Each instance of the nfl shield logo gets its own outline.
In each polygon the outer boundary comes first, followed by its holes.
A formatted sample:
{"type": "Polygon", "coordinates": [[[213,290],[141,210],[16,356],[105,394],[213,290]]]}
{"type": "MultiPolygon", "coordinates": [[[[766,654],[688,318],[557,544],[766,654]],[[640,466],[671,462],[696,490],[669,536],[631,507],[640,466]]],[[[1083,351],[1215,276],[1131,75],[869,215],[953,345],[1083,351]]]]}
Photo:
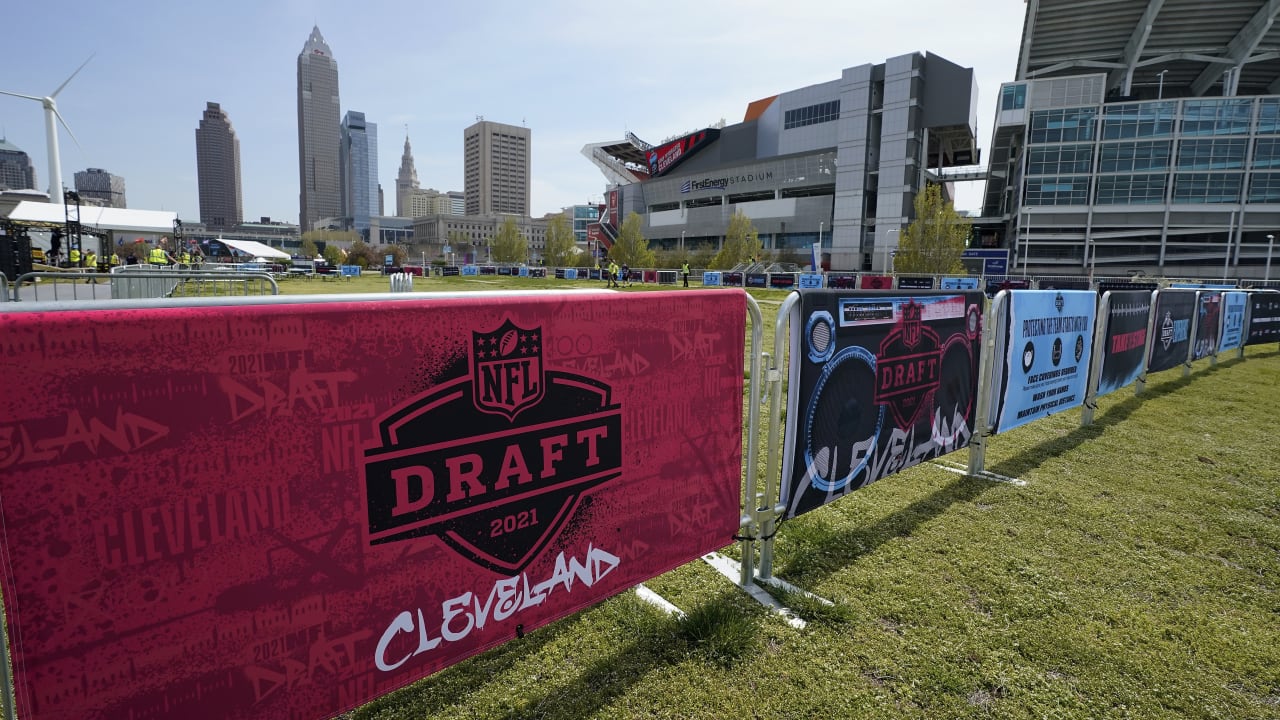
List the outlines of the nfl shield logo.
{"type": "Polygon", "coordinates": [[[902,309],[903,321],[901,332],[903,344],[910,349],[914,348],[920,343],[922,328],[922,305],[909,301],[902,309]]]}
{"type": "Polygon", "coordinates": [[[484,412],[502,415],[512,421],[522,410],[537,404],[545,394],[542,358],[541,328],[519,328],[509,318],[497,329],[488,333],[473,332],[471,363],[475,407],[484,412]]]}

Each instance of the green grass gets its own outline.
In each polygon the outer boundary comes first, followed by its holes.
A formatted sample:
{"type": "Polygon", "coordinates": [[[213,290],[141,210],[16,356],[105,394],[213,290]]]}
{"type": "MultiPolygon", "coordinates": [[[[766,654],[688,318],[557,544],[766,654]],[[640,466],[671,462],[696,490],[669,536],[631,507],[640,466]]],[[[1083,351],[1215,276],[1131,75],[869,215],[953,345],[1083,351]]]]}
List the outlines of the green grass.
{"type": "MultiPolygon", "coordinates": [[[[686,621],[671,619],[626,593],[349,713],[352,719],[424,718],[1280,718],[1280,472],[1277,467],[1275,408],[1280,395],[1280,352],[1268,346],[1249,349],[1246,361],[1198,362],[1190,379],[1175,371],[1154,375],[1143,397],[1126,388],[1101,400],[1094,426],[1080,429],[1078,409],[994,437],[987,452],[987,469],[1027,480],[1025,488],[968,479],[928,466],[914,468],[783,525],[778,532],[775,571],[782,578],[834,602],[832,607],[779,592],[810,625],[797,631],[763,611],[703,563],[692,563],[645,583],[691,615],[686,621]]],[[[417,290],[564,286],[564,281],[505,279],[494,284],[454,278],[414,282],[417,290]]],[[[780,292],[752,292],[763,303],[766,341],[771,341],[780,292]]],[[[367,279],[329,284],[348,292],[371,281],[367,279]]]]}

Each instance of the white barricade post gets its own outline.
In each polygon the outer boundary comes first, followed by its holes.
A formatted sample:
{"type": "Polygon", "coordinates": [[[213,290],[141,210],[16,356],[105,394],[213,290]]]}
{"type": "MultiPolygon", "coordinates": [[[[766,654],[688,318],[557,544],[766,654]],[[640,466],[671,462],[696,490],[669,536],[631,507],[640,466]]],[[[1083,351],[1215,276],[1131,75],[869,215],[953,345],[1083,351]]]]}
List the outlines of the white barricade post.
{"type": "Polygon", "coordinates": [[[1200,329],[1200,319],[1201,299],[1204,291],[1196,290],[1195,294],[1194,309],[1189,331],[1189,339],[1183,372],[1183,377],[1189,377],[1192,369],[1193,362],[1196,358],[1197,344],[1197,340],[1200,329]]]}
{"type": "Polygon", "coordinates": [[[1143,351],[1142,366],[1135,383],[1135,396],[1141,395],[1145,387],[1151,354],[1157,340],[1155,332],[1158,314],[1157,308],[1160,290],[1153,290],[1150,295],[1151,312],[1148,319],[1146,344],[1143,351]]]}
{"type": "Polygon", "coordinates": [[[1008,302],[1008,291],[1000,291],[988,306],[985,315],[978,401],[974,434],[970,441],[967,474],[976,477],[985,473],[985,452],[987,440],[991,437],[992,407],[1001,388],[1000,378],[1004,374],[995,372],[1004,343],[997,340],[1003,332],[1004,305],[1008,302]]]}
{"type": "MultiPolygon", "coordinates": [[[[748,299],[744,291],[672,290],[643,293],[529,291],[441,295],[365,294],[84,303],[18,303],[6,309],[0,356],[17,357],[42,347],[39,362],[9,363],[5,379],[25,392],[0,396],[0,416],[18,427],[51,427],[72,413],[91,427],[107,427],[96,440],[44,448],[0,474],[0,525],[9,562],[0,568],[1,597],[7,602],[16,707],[9,717],[200,717],[257,720],[332,716],[626,590],[655,575],[735,543],[743,528],[743,378],[748,299]],[[49,503],[49,486],[62,496],[94,498],[71,515],[30,512],[49,503]],[[112,589],[93,597],[94,621],[67,623],[67,609],[93,587],[112,589]],[[298,645],[254,662],[263,641],[299,637],[298,645]],[[600,365],[600,357],[647,358],[649,363],[600,365]],[[311,678],[306,653],[324,657],[322,675],[311,678]],[[695,403],[685,391],[694,368],[699,382],[695,403]],[[298,682],[281,681],[297,662],[298,682]]],[[[758,370],[763,323],[755,308],[752,367],[758,370]]],[[[759,372],[748,395],[759,406],[759,372]]]]}

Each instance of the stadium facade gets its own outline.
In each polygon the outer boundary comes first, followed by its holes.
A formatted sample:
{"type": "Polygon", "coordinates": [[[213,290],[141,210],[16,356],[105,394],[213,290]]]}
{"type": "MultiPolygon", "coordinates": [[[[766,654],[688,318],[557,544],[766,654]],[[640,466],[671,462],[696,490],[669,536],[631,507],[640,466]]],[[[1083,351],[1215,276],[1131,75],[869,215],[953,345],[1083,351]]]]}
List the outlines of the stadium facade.
{"type": "Polygon", "coordinates": [[[989,243],[1012,249],[1016,271],[1038,274],[1152,275],[1258,279],[1267,272],[1275,235],[1280,234],[1280,27],[1275,26],[1280,3],[1264,0],[1094,0],[1029,0],[1015,81],[1002,85],[995,121],[979,235],[989,243]]]}
{"type": "Polygon", "coordinates": [[[912,218],[914,198],[935,169],[976,163],[976,86],[973,72],[936,55],[913,53],[844,69],[839,79],[786,92],[749,103],[742,123],[697,131],[653,146],[630,134],[623,140],[590,144],[582,149],[609,180],[601,221],[589,229],[589,237],[608,248],[628,214],[640,214],[643,234],[653,246],[667,248],[719,245],[735,210],[750,216],[766,249],[801,253],[820,240],[826,265],[835,270],[869,270],[887,267],[899,235],[912,218]]]}

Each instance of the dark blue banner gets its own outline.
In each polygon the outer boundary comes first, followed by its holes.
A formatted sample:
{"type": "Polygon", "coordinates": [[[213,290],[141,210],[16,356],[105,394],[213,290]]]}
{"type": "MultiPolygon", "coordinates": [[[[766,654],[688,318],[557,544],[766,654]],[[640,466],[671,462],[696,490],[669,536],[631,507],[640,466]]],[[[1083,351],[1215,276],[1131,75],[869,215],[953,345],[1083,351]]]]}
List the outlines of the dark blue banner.
{"type": "Polygon", "coordinates": [[[1109,294],[1109,305],[1106,320],[1102,367],[1096,394],[1100,397],[1135,382],[1141,373],[1146,346],[1152,296],[1152,292],[1132,291],[1119,292],[1114,291],[1109,294]]]}
{"type": "Polygon", "coordinates": [[[1255,292],[1250,294],[1250,310],[1248,332],[1245,344],[1250,345],[1274,342],[1280,342],[1280,293],[1270,292],[1255,292]]]}
{"type": "Polygon", "coordinates": [[[1096,293],[1082,290],[1044,291],[1015,291],[1009,294],[1007,331],[1003,372],[1003,388],[995,432],[1002,432],[1084,403],[1097,299],[1096,293]]]}
{"type": "Polygon", "coordinates": [[[1195,311],[1195,292],[1190,290],[1160,290],[1157,294],[1153,332],[1154,336],[1148,361],[1147,373],[1158,372],[1174,368],[1185,363],[1189,352],[1190,330],[1195,311]]]}
{"type": "Polygon", "coordinates": [[[899,276],[897,282],[898,289],[925,290],[929,290],[933,289],[934,283],[934,278],[926,276],[922,277],[903,276],[899,276]]]}
{"type": "Polygon", "coordinates": [[[801,301],[791,317],[791,371],[783,475],[783,497],[789,517],[804,513],[896,472],[967,446],[974,429],[984,300],[981,293],[901,293],[818,290],[801,292],[801,301]]]}

